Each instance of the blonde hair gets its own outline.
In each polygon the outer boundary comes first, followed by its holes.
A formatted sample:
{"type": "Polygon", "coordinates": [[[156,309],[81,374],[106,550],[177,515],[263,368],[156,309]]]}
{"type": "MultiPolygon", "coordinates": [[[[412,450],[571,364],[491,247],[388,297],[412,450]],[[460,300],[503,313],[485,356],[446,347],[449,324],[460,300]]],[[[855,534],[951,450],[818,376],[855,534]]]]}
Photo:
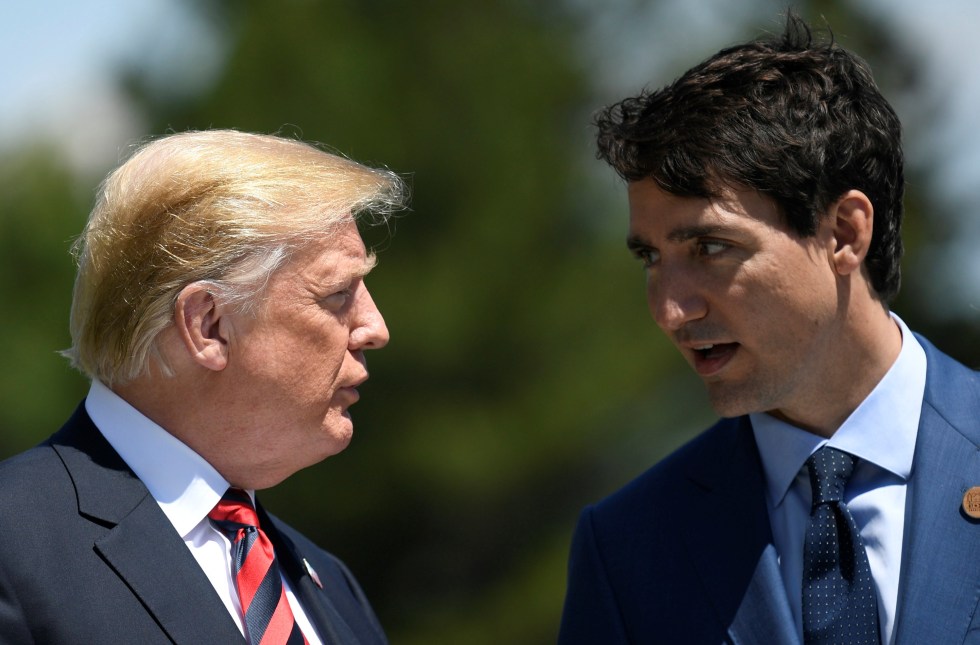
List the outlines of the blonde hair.
{"type": "Polygon", "coordinates": [[[196,281],[207,281],[216,293],[246,309],[253,305],[272,273],[300,246],[367,212],[382,218],[405,205],[404,183],[391,171],[370,168],[299,141],[228,130],[182,132],[146,143],[102,182],[89,220],[74,248],[78,263],[71,314],[72,347],[62,353],[82,372],[109,385],[126,382],[147,371],[151,358],[162,359],[156,347],[157,336],[172,323],[175,301],[182,288],[196,281]]]}

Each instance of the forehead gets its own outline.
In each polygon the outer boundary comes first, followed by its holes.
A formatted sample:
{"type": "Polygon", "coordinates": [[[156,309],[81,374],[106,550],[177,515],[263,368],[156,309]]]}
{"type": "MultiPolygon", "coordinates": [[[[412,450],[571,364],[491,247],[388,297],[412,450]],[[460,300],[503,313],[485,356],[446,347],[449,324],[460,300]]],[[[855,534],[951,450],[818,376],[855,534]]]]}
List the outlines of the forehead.
{"type": "Polygon", "coordinates": [[[287,282],[326,286],[341,285],[362,277],[369,273],[376,263],[375,257],[368,253],[355,225],[351,224],[307,243],[293,254],[288,262],[273,279],[276,282],[287,282]]]}
{"type": "Polygon", "coordinates": [[[718,198],[707,198],[679,196],[667,192],[650,178],[629,183],[628,190],[631,236],[645,236],[654,235],[677,241],[708,233],[713,229],[728,230],[767,228],[783,229],[783,223],[775,202],[757,191],[725,189],[718,198]]]}

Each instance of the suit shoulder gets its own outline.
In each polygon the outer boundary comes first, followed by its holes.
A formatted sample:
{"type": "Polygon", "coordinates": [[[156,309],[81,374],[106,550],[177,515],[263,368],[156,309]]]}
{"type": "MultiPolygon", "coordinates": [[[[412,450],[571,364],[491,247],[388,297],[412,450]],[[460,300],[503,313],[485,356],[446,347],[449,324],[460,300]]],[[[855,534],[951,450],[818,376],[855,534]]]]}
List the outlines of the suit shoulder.
{"type": "Polygon", "coordinates": [[[290,542],[298,557],[306,560],[317,572],[322,577],[328,577],[335,580],[343,580],[351,594],[358,598],[362,597],[363,593],[355,577],[340,558],[320,547],[301,532],[271,513],[269,516],[275,524],[281,536],[290,542]]]}
{"type": "Polygon", "coordinates": [[[269,517],[286,549],[293,552],[291,559],[300,569],[293,572],[297,579],[306,576],[313,578],[320,592],[329,596],[333,605],[356,631],[365,636],[365,642],[387,643],[383,629],[371,605],[356,579],[344,563],[337,557],[321,548],[303,534],[270,513],[269,517]]]}
{"type": "Polygon", "coordinates": [[[90,427],[92,431],[97,432],[84,409],[84,401],[77,406],[73,414],[58,431],[36,446],[0,462],[0,499],[14,501],[19,500],[29,504],[43,497],[44,493],[72,485],[65,462],[55,446],[71,439],[79,428],[86,428],[90,427]]]}
{"type": "Polygon", "coordinates": [[[933,379],[943,381],[949,380],[966,382],[975,387],[980,387],[980,371],[965,365],[942,351],[920,334],[915,334],[916,339],[922,347],[926,354],[928,375],[933,379]]]}
{"type": "Polygon", "coordinates": [[[342,567],[345,571],[346,568],[340,559],[331,553],[323,549],[305,535],[275,515],[270,513],[269,516],[274,522],[279,532],[291,542],[298,552],[308,559],[324,560],[334,566],[342,567]]]}
{"type": "Polygon", "coordinates": [[[980,446],[980,426],[977,422],[977,412],[980,408],[980,373],[962,364],[939,350],[923,337],[916,336],[925,351],[927,362],[927,373],[923,404],[930,407],[951,425],[976,445],[980,446]]]}
{"type": "Polygon", "coordinates": [[[751,427],[746,417],[722,419],[680,447],[617,491],[595,504],[592,511],[597,518],[615,522],[619,518],[625,519],[641,511],[655,508],[660,510],[684,502],[689,496],[690,486],[696,485],[705,478],[711,479],[713,473],[735,453],[736,446],[744,439],[746,431],[751,435],[751,427]]]}
{"type": "Polygon", "coordinates": [[[15,571],[24,576],[36,575],[37,568],[27,554],[47,553],[53,561],[61,557],[67,536],[77,535],[79,517],[76,493],[71,477],[54,449],[49,445],[43,444],[0,462],[0,526],[4,526],[5,538],[0,546],[0,566],[12,577],[15,571]]]}
{"type": "Polygon", "coordinates": [[[61,460],[55,451],[47,442],[0,462],[0,498],[4,509],[11,503],[30,504],[52,486],[59,486],[68,481],[67,473],[61,460]]]}

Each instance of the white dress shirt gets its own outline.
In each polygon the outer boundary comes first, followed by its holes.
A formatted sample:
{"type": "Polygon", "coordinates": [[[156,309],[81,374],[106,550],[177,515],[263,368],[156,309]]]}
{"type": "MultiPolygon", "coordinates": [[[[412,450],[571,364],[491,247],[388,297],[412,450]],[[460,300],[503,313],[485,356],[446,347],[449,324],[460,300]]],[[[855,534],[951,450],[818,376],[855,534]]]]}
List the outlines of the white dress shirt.
{"type": "Polygon", "coordinates": [[[811,507],[811,493],[808,475],[803,466],[810,455],[825,444],[859,457],[844,497],[864,540],[871,570],[877,589],[882,643],[892,643],[902,555],[907,483],[911,469],[926,379],[926,357],[923,349],[901,319],[892,314],[902,332],[902,348],[896,361],[871,393],[828,440],[761,413],[750,415],[766,478],[769,515],[783,581],[802,642],[802,576],[805,533],[811,507]]]}
{"type": "MultiPolygon", "coordinates": [[[[147,418],[96,379],[92,384],[85,402],[86,410],[97,428],[147,488],[201,567],[243,634],[244,630],[240,603],[231,574],[230,540],[211,525],[207,517],[229,486],[228,482],[203,458],[175,437],[147,418]]],[[[311,645],[322,644],[288,582],[284,577],[287,597],[295,619],[311,645]]],[[[248,491],[254,500],[254,492],[248,491]]]]}

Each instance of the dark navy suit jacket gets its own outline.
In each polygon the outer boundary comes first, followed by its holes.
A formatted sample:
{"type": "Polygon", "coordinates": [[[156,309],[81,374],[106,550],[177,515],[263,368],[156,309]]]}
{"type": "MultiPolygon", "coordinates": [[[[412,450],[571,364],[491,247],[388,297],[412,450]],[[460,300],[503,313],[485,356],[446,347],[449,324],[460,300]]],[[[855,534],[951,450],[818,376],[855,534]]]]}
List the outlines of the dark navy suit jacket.
{"type": "MultiPolygon", "coordinates": [[[[559,639],[560,645],[675,644],[777,645],[799,642],[778,568],[767,512],[763,471],[749,420],[745,417],[721,421],[613,495],[582,512],[573,540],[567,591],[559,639]]],[[[980,376],[942,353],[919,336],[927,356],[927,380],[906,503],[906,518],[895,633],[897,645],[980,643],[980,523],[964,514],[961,505],[965,491],[980,484],[980,376]]],[[[880,435],[887,441],[887,428],[880,435]]]]}
{"type": "MultiPolygon", "coordinates": [[[[138,644],[176,643],[190,645],[244,643],[243,637],[199,565],[141,481],[130,470],[89,419],[81,405],[70,420],[44,444],[0,464],[0,644],[138,644]]],[[[341,562],[260,508],[260,522],[275,546],[278,561],[310,619],[326,644],[386,644],[384,633],[357,582],[341,562]],[[317,573],[324,589],[315,585],[301,562],[305,558],[317,573]]]]}

